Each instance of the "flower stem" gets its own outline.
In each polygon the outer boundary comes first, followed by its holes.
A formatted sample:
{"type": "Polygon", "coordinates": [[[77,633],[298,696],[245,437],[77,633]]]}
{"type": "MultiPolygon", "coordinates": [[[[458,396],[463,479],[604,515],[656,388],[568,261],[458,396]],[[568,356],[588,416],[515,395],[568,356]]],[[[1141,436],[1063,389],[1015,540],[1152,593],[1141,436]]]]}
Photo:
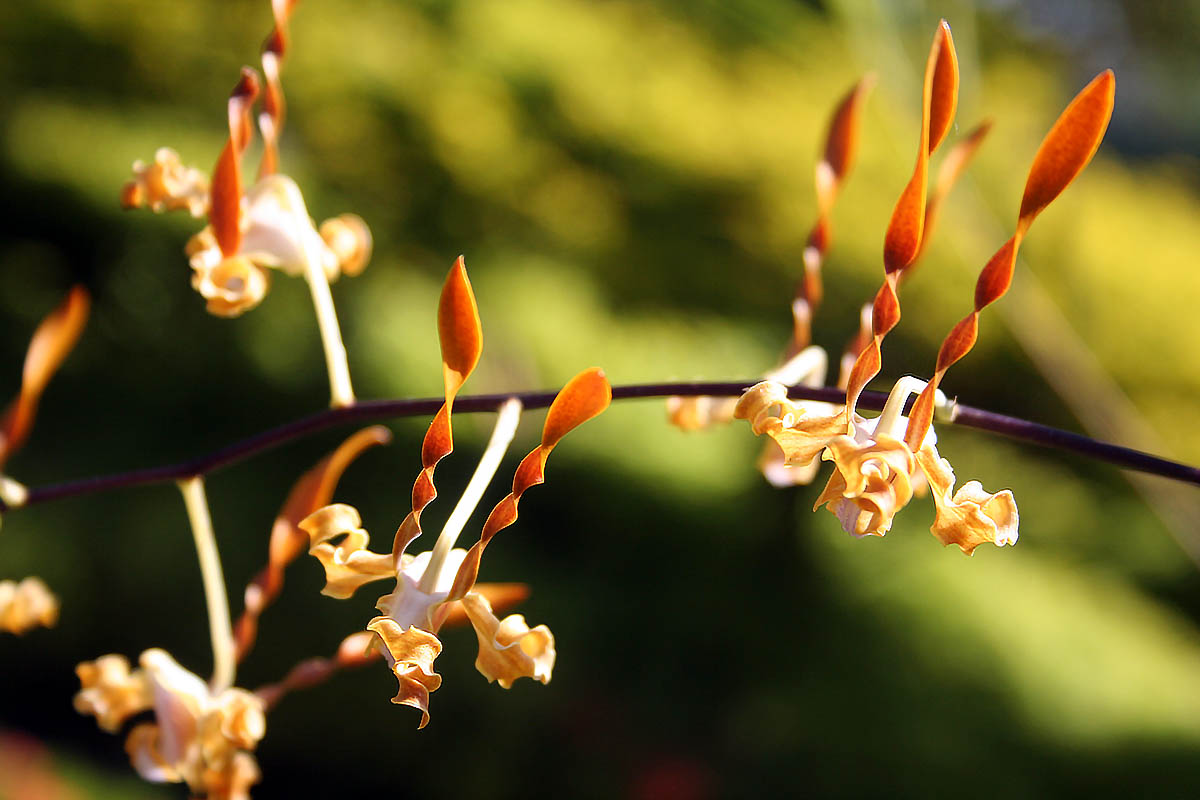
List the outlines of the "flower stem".
{"type": "Polygon", "coordinates": [[[346,350],[342,339],[328,280],[320,262],[310,251],[306,260],[306,279],[310,289],[321,335],[331,391],[331,408],[351,407],[355,402],[348,366],[346,350]]]}
{"type": "MultiPolygon", "coordinates": [[[[177,481],[196,475],[204,475],[336,426],[411,416],[431,416],[444,404],[444,397],[366,400],[349,407],[327,409],[261,432],[181,462],[71,480],[29,488],[24,507],[32,506],[72,497],[121,489],[177,481]]],[[[992,412],[955,402],[946,406],[954,425],[973,428],[1103,461],[1114,465],[1200,486],[1200,468],[1026,420],[992,412]]],[[[750,378],[742,380],[717,382],[678,382],[613,386],[613,401],[684,396],[738,397],[760,378],[750,378]]],[[[549,407],[557,395],[555,391],[527,392],[456,397],[455,413],[492,412],[509,397],[517,396],[526,409],[549,407]]],[[[845,390],[835,387],[795,387],[789,387],[790,398],[844,404],[845,390]]],[[[887,396],[878,392],[864,391],[857,406],[861,409],[883,409],[887,396]]]]}
{"type": "Polygon", "coordinates": [[[213,676],[209,687],[215,694],[233,685],[235,673],[235,648],[225,583],[213,530],[202,477],[194,476],[177,482],[183,497],[197,550],[206,600],[214,662],[213,676]]]}
{"type": "Polygon", "coordinates": [[[419,592],[432,593],[446,558],[493,477],[516,432],[522,409],[522,403],[517,398],[508,398],[500,408],[497,420],[488,444],[471,479],[447,521],[434,546],[430,560],[418,586],[419,592]]]}

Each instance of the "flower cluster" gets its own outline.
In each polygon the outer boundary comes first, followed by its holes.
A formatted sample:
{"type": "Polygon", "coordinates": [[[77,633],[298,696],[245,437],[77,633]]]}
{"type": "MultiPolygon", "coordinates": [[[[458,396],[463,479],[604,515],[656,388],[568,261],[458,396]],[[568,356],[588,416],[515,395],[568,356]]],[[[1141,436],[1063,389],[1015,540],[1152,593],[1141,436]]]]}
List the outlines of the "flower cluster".
{"type": "Polygon", "coordinates": [[[136,724],[128,733],[125,746],[133,767],[146,781],[157,782],[186,783],[194,793],[215,800],[239,800],[249,797],[249,787],[260,780],[257,764],[252,752],[265,733],[264,703],[258,696],[238,688],[226,688],[215,692],[196,675],[183,668],[163,649],[149,649],[141,654],[138,668],[131,671],[128,661],[121,655],[107,655],[79,665],[76,670],[82,686],[73,703],[78,712],[94,716],[102,729],[115,734],[131,716],[152,709],[155,721],[136,724]]]}
{"type": "Polygon", "coordinates": [[[898,287],[923,249],[938,203],[986,132],[986,125],[973,132],[947,160],[934,197],[927,197],[929,159],[951,128],[957,103],[958,67],[949,27],[943,22],[936,33],[926,68],[921,134],[916,167],[894,210],[884,242],[884,282],[870,308],[870,337],[864,339],[845,381],[846,404],[839,408],[819,408],[810,402],[791,402],[784,382],[766,380],[747,390],[735,408],[735,417],[748,420],[757,435],[767,435],[779,445],[785,466],[809,468],[816,456],[834,463],[834,471],[814,507],[827,506],[848,533],[858,536],[886,534],[895,516],[928,482],[937,512],[931,531],[944,544],[956,544],[968,555],[982,542],[1006,545],[1017,541],[1018,511],[1011,492],[988,493],[974,480],[954,492],[954,470],[938,452],[931,422],[938,407],[951,419],[954,413],[937,386],[948,367],[968,352],[976,339],[978,312],[1004,294],[1011,280],[1018,245],[1036,215],[1068,185],[1093,156],[1111,115],[1113,88],[1112,72],[1100,74],[1069,105],[1045,139],[1033,162],[1015,234],[986,265],[976,287],[974,311],[954,328],[941,347],[933,381],[905,377],[895,383],[880,417],[868,421],[855,411],[864,386],[881,370],[881,341],[900,320],[898,287]],[[901,412],[910,395],[920,392],[909,419],[901,412]]]}
{"type": "Polygon", "coordinates": [[[516,428],[521,406],[513,401],[505,406],[479,468],[432,550],[414,556],[405,550],[420,533],[420,513],[437,496],[432,479],[437,463],[453,449],[451,415],[455,396],[478,362],[482,347],[482,334],[474,296],[461,257],[447,276],[440,299],[438,321],[445,386],[445,402],[429,427],[422,449],[423,468],[414,485],[412,509],[397,530],[390,555],[372,552],[357,509],[343,504],[325,506],[299,523],[311,538],[310,552],[326,570],[325,594],[338,598],[350,597],[361,585],[377,580],[395,578],[396,588],[376,603],[381,614],[367,624],[400,686],[393,702],[421,710],[420,728],[429,723],[428,697],[442,682],[432,665],[443,647],[436,634],[452,612],[460,609],[475,629],[480,644],[476,666],[484,676],[508,689],[521,676],[549,682],[556,655],[553,635],[544,624],[530,628],[521,614],[498,619],[486,594],[476,582],[483,552],[496,533],[516,521],[519,499],[526,490],[542,482],[545,463],[552,449],[572,429],[602,412],[608,406],[612,392],[602,372],[595,368],[579,374],[562,389],[548,411],[540,444],[517,466],[511,492],[489,514],[478,541],[467,551],[453,545],[495,470],[516,428]]]}

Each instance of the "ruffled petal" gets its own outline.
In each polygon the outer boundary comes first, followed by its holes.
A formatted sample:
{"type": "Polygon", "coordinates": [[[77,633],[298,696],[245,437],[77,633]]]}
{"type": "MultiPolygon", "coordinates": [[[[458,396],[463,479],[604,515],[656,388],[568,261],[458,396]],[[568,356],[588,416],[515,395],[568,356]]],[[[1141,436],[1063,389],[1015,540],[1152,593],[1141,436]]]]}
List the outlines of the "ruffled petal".
{"type": "Polygon", "coordinates": [[[211,228],[205,228],[191,238],[185,250],[192,270],[192,286],[206,301],[206,309],[215,316],[235,317],[251,309],[261,302],[269,287],[269,277],[263,269],[243,255],[223,256],[211,228]]]}
{"type": "Polygon", "coordinates": [[[51,627],[57,622],[59,611],[59,604],[57,599],[41,579],[32,575],[18,582],[8,580],[0,581],[0,630],[20,635],[37,626],[51,627]]]}
{"type": "Polygon", "coordinates": [[[789,466],[806,466],[823,451],[832,439],[845,433],[847,426],[847,416],[844,408],[833,414],[814,413],[814,406],[821,411],[837,408],[826,404],[811,404],[790,401],[787,396],[787,388],[778,382],[763,381],[750,388],[739,400],[735,409],[735,418],[748,420],[755,435],[769,435],[783,450],[785,464],[789,466]]]}
{"type": "Polygon", "coordinates": [[[479,655],[476,662],[477,669],[491,682],[497,682],[502,688],[509,689],[515,680],[522,677],[532,678],[546,685],[550,680],[556,657],[553,635],[545,624],[530,629],[522,615],[515,614],[498,621],[490,604],[480,593],[472,592],[462,598],[462,605],[477,634],[479,645],[479,655]]]}
{"type": "Polygon", "coordinates": [[[356,509],[346,504],[333,504],[322,508],[302,520],[298,525],[309,534],[311,544],[309,553],[318,559],[326,570],[326,584],[321,593],[340,599],[348,598],[361,586],[369,582],[396,576],[391,554],[377,554],[367,549],[369,534],[360,527],[361,519],[356,509]],[[341,536],[345,537],[335,546],[329,541],[341,536]]]}
{"type": "Polygon", "coordinates": [[[201,780],[202,787],[195,787],[203,791],[207,800],[250,800],[249,788],[261,780],[261,774],[255,758],[250,753],[238,751],[228,761],[216,767],[211,766],[204,770],[201,780]]]}
{"type": "Polygon", "coordinates": [[[209,199],[208,178],[202,171],[183,165],[177,152],[170,148],[163,147],[156,151],[153,163],[147,164],[139,160],[133,164],[133,179],[123,187],[121,195],[122,207],[129,209],[146,206],[156,213],[177,210],[187,210],[193,217],[202,218],[207,212],[209,199]]]}
{"type": "Polygon", "coordinates": [[[838,517],[844,531],[859,536],[884,534],[890,529],[894,514],[905,506],[912,497],[912,475],[916,465],[913,455],[902,440],[883,434],[862,444],[849,436],[839,436],[831,441],[823,458],[834,461],[836,470],[813,508],[824,504],[838,517]]]}
{"type": "Polygon", "coordinates": [[[350,213],[345,213],[325,221],[319,227],[319,233],[326,246],[334,255],[341,273],[351,277],[357,276],[365,269],[371,257],[373,246],[373,239],[368,227],[360,216],[350,213]]]}
{"type": "Polygon", "coordinates": [[[125,748],[133,767],[144,780],[157,783],[180,782],[184,779],[172,763],[165,759],[161,752],[161,732],[158,725],[151,723],[142,723],[133,728],[126,739],[125,748]]]}
{"type": "Polygon", "coordinates": [[[151,689],[154,710],[159,729],[158,746],[160,754],[169,763],[178,765],[189,759],[190,751],[195,747],[203,719],[208,710],[210,698],[207,684],[197,676],[181,666],[165,650],[154,648],[142,652],[139,663],[151,689]]]}
{"type": "Polygon", "coordinates": [[[399,690],[391,702],[412,707],[421,711],[422,717],[418,730],[429,723],[428,703],[429,694],[439,688],[442,679],[433,669],[433,662],[441,652],[442,646],[440,640],[433,634],[418,628],[403,629],[388,617],[377,617],[367,625],[367,629],[378,636],[384,648],[384,653],[399,683],[399,690]]]}
{"type": "Polygon", "coordinates": [[[91,662],[82,662],[75,669],[83,687],[74,697],[74,707],[80,713],[95,716],[101,729],[115,733],[129,717],[153,706],[151,691],[145,676],[140,670],[130,671],[128,661],[124,656],[112,654],[103,656],[91,662]]]}
{"type": "Polygon", "coordinates": [[[928,479],[936,508],[936,519],[930,530],[944,545],[957,544],[964,553],[970,554],[982,542],[991,542],[999,546],[1017,543],[1019,515],[1012,491],[1006,490],[993,494],[986,492],[978,481],[969,481],[951,496],[955,479],[951,466],[947,460],[940,457],[935,447],[928,444],[917,453],[916,458],[928,479]]]}

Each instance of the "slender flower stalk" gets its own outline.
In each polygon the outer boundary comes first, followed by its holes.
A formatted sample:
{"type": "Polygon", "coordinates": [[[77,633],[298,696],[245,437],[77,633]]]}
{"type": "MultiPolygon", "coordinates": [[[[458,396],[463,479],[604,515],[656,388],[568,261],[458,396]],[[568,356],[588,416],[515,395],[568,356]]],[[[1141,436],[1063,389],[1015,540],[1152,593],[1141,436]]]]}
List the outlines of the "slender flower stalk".
{"type": "MultiPolygon", "coordinates": [[[[351,407],[328,409],[250,436],[204,455],[173,464],[70,480],[48,485],[30,487],[23,506],[31,506],[68,498],[118,489],[180,481],[193,476],[207,474],[328,429],[343,425],[413,416],[427,416],[437,411],[443,398],[361,400],[351,407]]],[[[1057,428],[959,403],[948,403],[942,413],[945,422],[997,434],[1028,443],[1070,452],[1124,468],[1200,486],[1200,468],[1057,428]]],[[[740,397],[758,378],[734,381],[661,383],[614,386],[611,392],[614,401],[682,396],[740,397]]],[[[549,407],[555,393],[542,391],[481,395],[465,395],[457,399],[455,409],[460,413],[494,412],[507,398],[518,398],[526,410],[549,407]]],[[[793,386],[788,389],[789,398],[839,404],[845,400],[845,388],[793,386]]],[[[856,408],[867,410],[882,410],[888,396],[882,392],[863,391],[856,408]]]]}
{"type": "Polygon", "coordinates": [[[426,593],[432,592],[443,567],[445,560],[494,476],[516,432],[523,407],[517,398],[511,398],[500,407],[497,421],[485,451],[470,481],[444,526],[436,542],[428,565],[419,584],[419,590],[426,593]]]}
{"type": "Polygon", "coordinates": [[[236,666],[234,639],[224,578],[209,511],[202,476],[193,476],[177,483],[182,493],[198,554],[206,600],[214,662],[214,669],[209,689],[216,695],[233,685],[236,666]]]}
{"type": "Polygon", "coordinates": [[[356,402],[350,377],[346,350],[342,338],[328,279],[318,256],[309,245],[305,247],[305,277],[309,286],[321,336],[331,391],[331,408],[351,407],[356,402]]]}

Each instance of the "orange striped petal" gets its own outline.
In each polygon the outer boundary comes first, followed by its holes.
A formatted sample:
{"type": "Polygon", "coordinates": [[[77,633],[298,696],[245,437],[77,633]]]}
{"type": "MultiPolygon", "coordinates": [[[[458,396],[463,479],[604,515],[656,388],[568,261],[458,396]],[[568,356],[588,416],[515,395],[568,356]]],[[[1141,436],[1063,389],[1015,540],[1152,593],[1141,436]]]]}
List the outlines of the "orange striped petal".
{"type": "Polygon", "coordinates": [[[512,524],[517,519],[519,499],[527,489],[544,482],[544,467],[549,454],[561,439],[574,428],[603,412],[611,403],[611,386],[600,368],[591,368],[577,375],[568,382],[556,397],[547,413],[541,443],[522,460],[515,473],[511,492],[494,507],[486,520],[479,540],[471,547],[456,574],[447,602],[460,599],[475,586],[482,553],[496,533],[512,524]]]}
{"type": "Polygon", "coordinates": [[[40,323],[31,340],[26,355],[19,394],[0,419],[0,468],[25,442],[32,428],[40,399],[51,378],[74,347],[86,323],[90,305],[90,296],[82,286],[74,286],[62,302],[40,323]]]}
{"type": "Polygon", "coordinates": [[[250,111],[259,90],[258,74],[248,68],[243,68],[240,80],[231,94],[228,105],[229,136],[214,169],[210,195],[209,220],[221,253],[228,257],[238,252],[241,239],[240,212],[243,190],[240,161],[243,152],[252,138],[250,111]]]}

